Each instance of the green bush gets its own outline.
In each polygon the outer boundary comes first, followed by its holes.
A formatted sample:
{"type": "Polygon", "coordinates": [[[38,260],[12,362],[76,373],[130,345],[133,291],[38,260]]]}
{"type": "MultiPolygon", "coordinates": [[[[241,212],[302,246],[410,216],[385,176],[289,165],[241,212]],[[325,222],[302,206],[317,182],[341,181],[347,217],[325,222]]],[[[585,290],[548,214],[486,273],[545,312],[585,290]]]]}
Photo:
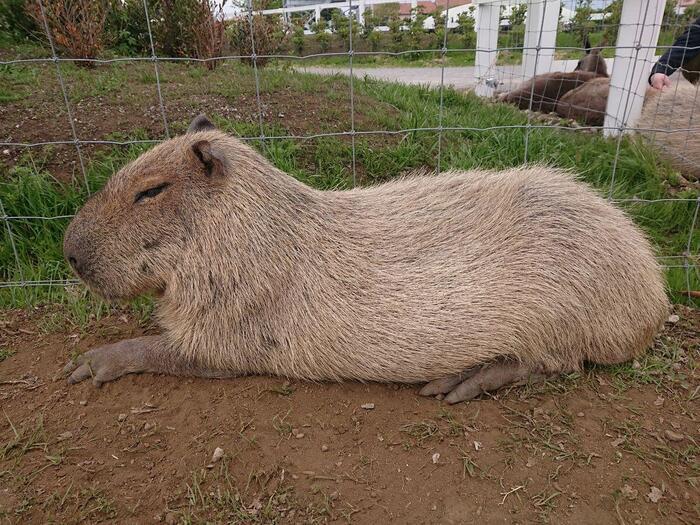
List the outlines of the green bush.
{"type": "Polygon", "coordinates": [[[16,41],[25,40],[39,30],[33,19],[28,14],[26,10],[26,0],[3,0],[0,3],[0,37],[4,36],[7,40],[16,41]]]}

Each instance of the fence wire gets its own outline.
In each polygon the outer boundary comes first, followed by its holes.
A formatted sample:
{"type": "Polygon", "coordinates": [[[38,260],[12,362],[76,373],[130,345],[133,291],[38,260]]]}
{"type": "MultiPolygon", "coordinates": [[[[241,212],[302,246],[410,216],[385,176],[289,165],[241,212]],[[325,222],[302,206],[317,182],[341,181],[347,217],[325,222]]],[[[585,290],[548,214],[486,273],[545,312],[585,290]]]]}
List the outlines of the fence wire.
{"type": "MultiPolygon", "coordinates": [[[[445,72],[448,56],[470,53],[488,53],[491,58],[486,74],[475,78],[476,85],[495,80],[496,91],[506,92],[529,80],[526,67],[539,76],[556,70],[555,53],[583,55],[591,50],[590,45],[546,45],[542,39],[550,40],[563,30],[567,32],[585,31],[558,21],[555,29],[548,26],[555,8],[562,18],[561,3],[551,0],[527,1],[527,17],[536,21],[526,21],[523,35],[511,28],[502,31],[501,25],[523,1],[478,0],[477,9],[498,5],[501,14],[498,27],[477,27],[477,42],[473,47],[450,47],[450,11],[465,5],[461,0],[438,0],[444,7],[444,29],[440,49],[429,48],[392,51],[384,50],[358,50],[353,40],[354,24],[364,23],[354,15],[360,0],[347,0],[348,14],[350,27],[346,51],[332,51],[299,55],[280,53],[258,55],[255,38],[255,17],[259,16],[251,0],[245,2],[245,13],[250,33],[251,55],[224,54],[210,58],[157,56],[147,0],[143,0],[150,53],[149,57],[119,57],[103,59],[60,57],[57,52],[43,3],[39,0],[42,22],[51,53],[49,57],[0,60],[0,66],[10,67],[53,63],[70,127],[71,138],[32,142],[12,140],[0,142],[1,147],[29,149],[50,146],[71,145],[75,147],[80,169],[88,195],[90,190],[82,146],[107,146],[153,145],[162,141],[155,139],[123,140],[80,139],[61,67],[62,62],[89,62],[96,65],[104,64],[152,62],[159,108],[165,140],[171,136],[161,82],[159,62],[181,62],[204,63],[215,61],[247,60],[252,64],[259,135],[239,137],[245,141],[260,141],[264,149],[269,141],[282,140],[308,141],[328,137],[349,137],[351,144],[351,173],[353,186],[358,183],[356,139],[363,136],[405,136],[411,133],[436,133],[436,172],[440,174],[444,163],[444,133],[475,132],[484,133],[501,130],[524,129],[524,163],[529,161],[531,133],[544,129],[559,129],[579,132],[597,131],[616,136],[616,146],[607,196],[611,202],[619,204],[695,203],[684,253],[660,256],[659,262],[664,268],[685,270],[685,292],[691,293],[691,271],[700,278],[698,254],[692,253],[700,206],[700,197],[615,198],[615,185],[624,134],[631,131],[651,136],[684,133],[686,145],[693,134],[700,132],[700,126],[695,119],[698,89],[686,126],[629,126],[630,110],[642,89],[639,84],[640,71],[648,72],[657,52],[664,53],[674,46],[644,36],[650,27],[660,26],[665,3],[657,0],[625,1],[637,5],[637,19],[608,24],[604,15],[595,28],[604,32],[604,40],[594,47],[602,54],[609,50],[615,50],[615,64],[626,63],[622,83],[613,86],[612,80],[620,78],[620,65],[610,81],[610,89],[618,89],[624,94],[614,120],[607,109],[603,125],[576,124],[561,122],[541,122],[535,111],[536,87],[533,81],[526,104],[527,120],[525,125],[445,126],[444,115],[446,85],[445,72]],[[305,61],[333,57],[348,57],[349,129],[335,132],[272,134],[265,134],[265,110],[262,102],[259,60],[305,61]],[[439,107],[436,126],[369,130],[356,130],[355,69],[356,57],[436,56],[440,58],[439,107]],[[627,45],[606,41],[608,31],[626,31],[625,23],[635,31],[632,43],[627,45]],[[484,44],[482,35],[494,30],[498,36],[496,48],[484,44]],[[500,59],[522,54],[523,64],[502,64],[500,59]],[[533,31],[537,37],[532,44],[533,31]]],[[[77,279],[25,279],[12,226],[15,221],[54,221],[71,219],[72,213],[50,216],[9,215],[0,200],[0,217],[3,221],[16,265],[19,279],[0,282],[0,288],[63,287],[79,284],[77,279]]],[[[560,89],[552,96],[544,94],[538,100],[538,108],[544,103],[556,104],[562,94],[560,89]]],[[[684,25],[677,11],[675,20],[666,30],[677,30],[684,25]]],[[[604,12],[613,6],[613,1],[603,1],[604,12]]],[[[595,112],[583,106],[586,119],[595,112]]],[[[684,52],[699,49],[685,45],[684,52]]],[[[372,7],[371,0],[361,5],[372,7]]]]}

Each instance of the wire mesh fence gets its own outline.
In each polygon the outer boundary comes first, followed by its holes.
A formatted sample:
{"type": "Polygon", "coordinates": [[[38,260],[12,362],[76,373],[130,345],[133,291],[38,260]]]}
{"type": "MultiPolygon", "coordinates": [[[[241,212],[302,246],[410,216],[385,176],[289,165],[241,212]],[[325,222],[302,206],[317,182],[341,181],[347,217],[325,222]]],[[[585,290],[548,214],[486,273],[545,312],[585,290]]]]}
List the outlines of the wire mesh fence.
{"type": "MultiPolygon", "coordinates": [[[[351,185],[360,184],[362,167],[358,161],[358,141],[367,138],[403,138],[417,134],[434,136],[434,169],[438,173],[453,165],[446,150],[446,137],[467,138],[480,134],[514,132],[522,142],[520,162],[544,161],[535,153],[532,139],[537,133],[556,131],[592,136],[606,134],[614,149],[605,195],[618,205],[634,207],[677,206],[684,218],[678,226],[687,228],[681,250],[672,251],[658,238],[660,263],[669,271],[681,271],[682,277],[672,289],[689,296],[700,287],[698,264],[698,214],[700,210],[697,173],[686,173],[682,167],[697,165],[698,89],[679,74],[694,72],[682,66],[662,95],[649,89],[650,72],[659,55],[679,46],[673,41],[687,29],[688,20],[659,0],[595,2],[578,2],[574,11],[558,1],[479,0],[472,7],[459,0],[438,0],[431,16],[434,34],[430,46],[422,46],[426,38],[420,35],[409,40],[405,49],[367,49],[367,38],[358,49],[359,30],[367,27],[363,14],[384,4],[376,0],[348,0],[324,9],[340,9],[348,19],[347,41],[338,49],[307,53],[281,52],[267,53],[255,46],[255,17],[287,15],[265,14],[248,0],[237,15],[248,22],[251,54],[223,54],[211,57],[165,56],[157,52],[148,0],[142,2],[151,56],[120,56],[100,59],[62,56],[54,43],[43,0],[38,0],[49,54],[42,57],[10,57],[0,61],[0,68],[53,66],[61,97],[56,103],[66,115],[68,135],[27,140],[3,138],[0,147],[21,151],[50,147],[75,149],[76,169],[87,196],[92,192],[86,148],[149,146],[171,137],[172,122],[168,118],[168,94],[162,78],[164,64],[247,61],[252,69],[256,132],[239,135],[241,140],[253,142],[266,151],[277,141],[307,142],[327,138],[348,139],[351,148],[346,172],[351,185]],[[66,64],[121,65],[128,68],[151,62],[158,107],[149,109],[151,117],[162,122],[161,138],[137,138],[85,137],[77,126],[76,107],[82,103],[64,77],[66,64]],[[268,125],[269,109],[264,101],[266,69],[321,61],[331,59],[336,67],[344,60],[347,92],[338,94],[338,106],[345,106],[336,130],[305,129],[303,133],[268,125]],[[372,57],[388,60],[415,57],[434,59],[426,69],[416,69],[417,81],[429,85],[438,102],[436,115],[410,126],[393,126],[388,121],[381,129],[370,127],[358,120],[358,90],[357,61],[372,57]],[[618,195],[618,173],[626,161],[627,142],[668,153],[669,142],[680,157],[670,162],[680,169],[681,184],[658,196],[618,195]],[[516,124],[485,120],[476,124],[446,117],[446,106],[456,104],[453,87],[446,80],[446,68],[459,56],[475,58],[475,66],[462,66],[466,82],[493,107],[511,102],[526,112],[516,124]],[[466,17],[476,26],[472,45],[464,32],[466,17]],[[570,99],[563,115],[558,109],[566,96],[570,99]],[[598,90],[588,94],[583,90],[595,85],[598,90]],[[646,143],[629,137],[643,134],[646,143]]],[[[40,287],[59,288],[78,284],[64,272],[61,259],[49,264],[55,273],[38,271],[25,275],[27,265],[17,244],[18,235],[28,235],[36,223],[56,222],[65,225],[73,213],[42,216],[11,213],[0,199],[0,214],[15,267],[4,269],[0,287],[31,301],[23,290],[40,287]],[[18,233],[17,224],[28,225],[18,233]]],[[[417,2],[411,14],[398,23],[398,31],[408,33],[420,10],[417,2]]],[[[687,39],[682,52],[696,55],[698,49],[687,39]]],[[[545,159],[556,165],[559,158],[545,159]]],[[[236,85],[236,77],[227,80],[236,85]]]]}

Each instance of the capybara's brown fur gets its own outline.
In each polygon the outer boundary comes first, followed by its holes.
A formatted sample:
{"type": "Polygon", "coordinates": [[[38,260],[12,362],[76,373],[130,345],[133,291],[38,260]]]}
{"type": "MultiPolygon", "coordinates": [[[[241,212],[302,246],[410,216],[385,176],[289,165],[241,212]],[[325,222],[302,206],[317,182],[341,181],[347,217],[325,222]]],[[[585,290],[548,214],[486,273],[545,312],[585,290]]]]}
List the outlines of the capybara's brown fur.
{"type": "Polygon", "coordinates": [[[555,72],[538,75],[525,82],[515,89],[501,95],[498,100],[513,104],[524,110],[530,110],[545,113],[550,113],[554,111],[558,100],[568,92],[599,76],[596,72],[575,71],[573,72],[555,72]]]}
{"type": "MultiPolygon", "coordinates": [[[[97,293],[111,300],[132,298],[151,291],[159,296],[157,315],[169,356],[205,368],[210,376],[219,371],[234,374],[276,374],[305,379],[422,382],[454,374],[494,360],[509,359],[538,370],[575,371],[585,362],[620,363],[640,354],[650,345],[667,312],[664,279],[646,238],[625,214],[568,173],[545,167],[444,173],[439,176],[410,176],[377,186],[345,191],[317,191],[286,175],[241,141],[215,130],[188,133],[157,146],[118,172],[78,213],[65,234],[65,254],[84,281],[97,293]]],[[[122,365],[128,371],[173,371],[178,367],[122,365]]]]}
{"type": "Polygon", "coordinates": [[[598,49],[588,50],[586,55],[579,62],[573,72],[554,72],[537,75],[525,82],[515,89],[499,96],[499,100],[516,105],[521,109],[550,113],[555,111],[558,101],[568,93],[576,89],[594,79],[608,76],[605,59],[600,55],[598,49]]]}
{"type": "Polygon", "coordinates": [[[555,111],[559,116],[576,120],[590,126],[602,126],[605,118],[610,79],[606,77],[599,77],[593,79],[570,91],[563,96],[557,103],[555,111]]]}
{"type": "Polygon", "coordinates": [[[593,50],[588,49],[586,54],[577,64],[574,71],[584,71],[595,72],[598,76],[608,77],[607,65],[604,57],[600,53],[600,48],[592,49],[593,50]]]}

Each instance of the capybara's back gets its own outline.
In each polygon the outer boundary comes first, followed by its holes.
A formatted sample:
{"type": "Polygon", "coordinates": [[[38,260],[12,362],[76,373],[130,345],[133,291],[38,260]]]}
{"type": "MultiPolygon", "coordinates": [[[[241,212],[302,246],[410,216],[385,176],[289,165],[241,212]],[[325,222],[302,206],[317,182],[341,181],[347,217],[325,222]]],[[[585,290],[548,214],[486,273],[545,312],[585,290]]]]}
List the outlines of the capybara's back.
{"type": "MultiPolygon", "coordinates": [[[[382,355],[370,334],[395,334],[397,351],[412,356],[395,372],[405,381],[439,377],[497,358],[511,358],[553,371],[577,370],[583,362],[612,363],[627,361],[647,349],[667,314],[668,306],[663,276],[646,238],[625,214],[569,174],[549,168],[537,167],[499,172],[454,172],[435,177],[420,177],[338,194],[337,210],[352,206],[347,220],[354,225],[350,238],[363,238],[363,252],[353,263],[363,275],[355,285],[367,302],[341,313],[363,326],[355,352],[364,353],[363,366],[370,367],[382,355]]],[[[359,291],[340,289],[336,292],[346,297],[359,291]]]]}
{"type": "Polygon", "coordinates": [[[599,77],[588,81],[576,88],[566,93],[557,103],[555,111],[560,117],[574,119],[588,126],[603,126],[605,118],[610,79],[607,77],[599,77]]]}
{"type": "Polygon", "coordinates": [[[699,87],[684,82],[680,82],[663,91],[649,90],[645,102],[637,127],[641,129],[640,133],[656,146],[676,169],[688,177],[696,180],[700,179],[700,134],[698,130],[700,126],[700,96],[698,92],[699,87]]]}

